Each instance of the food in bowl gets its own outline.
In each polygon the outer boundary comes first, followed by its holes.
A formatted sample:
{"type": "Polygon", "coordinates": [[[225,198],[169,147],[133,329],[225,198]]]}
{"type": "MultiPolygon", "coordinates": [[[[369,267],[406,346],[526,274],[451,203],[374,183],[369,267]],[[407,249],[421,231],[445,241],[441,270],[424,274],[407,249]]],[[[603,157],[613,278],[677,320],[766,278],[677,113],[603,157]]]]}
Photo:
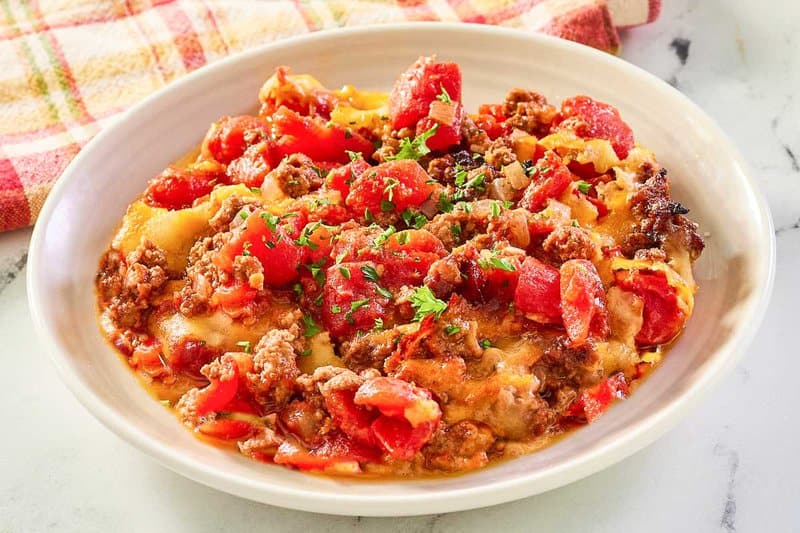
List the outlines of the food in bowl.
{"type": "Polygon", "coordinates": [[[513,88],[502,103],[483,105],[472,115],[463,108],[459,65],[422,57],[398,78],[390,94],[360,91],[351,86],[330,91],[309,75],[294,75],[282,67],[261,87],[258,114],[223,118],[211,126],[198,151],[152,179],[141,197],[130,205],[100,265],[97,282],[101,329],[155,395],[200,437],[233,446],[253,459],[330,474],[413,477],[468,471],[541,448],[572,428],[595,421],[616,398],[623,398],[656,366],[691,316],[696,289],[691,268],[704,242],[683,206],[671,200],[667,174],[649,150],[635,144],[633,133],[614,107],[585,96],[569,97],[557,108],[536,92],[513,88]]]}

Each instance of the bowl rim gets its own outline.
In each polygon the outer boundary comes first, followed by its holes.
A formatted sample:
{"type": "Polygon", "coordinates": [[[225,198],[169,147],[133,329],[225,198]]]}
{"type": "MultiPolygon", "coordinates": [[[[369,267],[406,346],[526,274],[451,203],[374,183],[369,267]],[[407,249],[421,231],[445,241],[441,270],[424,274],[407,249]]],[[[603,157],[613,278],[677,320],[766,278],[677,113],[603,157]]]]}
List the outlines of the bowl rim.
{"type": "MultiPolygon", "coordinates": [[[[405,22],[326,30],[282,39],[241,52],[202,67],[163,87],[132,107],[99,132],[70,163],[52,189],[40,213],[30,241],[26,284],[30,310],[35,328],[60,378],[84,407],[112,431],[173,471],[210,487],[253,500],[298,510],[348,515],[377,516],[398,516],[448,512],[489,506],[523,498],[565,485],[606,468],[650,444],[674,426],[722,376],[732,369],[752,342],[766,312],[774,282],[776,254],[774,227],[767,203],[742,156],[728,137],[706,113],[681,92],[643,69],[614,56],[587,46],[551,36],[504,27],[452,22],[405,22]],[[424,495],[382,494],[366,495],[328,494],[285,487],[266,476],[257,482],[236,476],[189,459],[176,448],[163,444],[139,430],[102,401],[69,364],[70,353],[50,327],[44,314],[45,296],[35,281],[47,268],[39,258],[43,255],[46,229],[56,205],[71,182],[77,180],[84,160],[131,117],[155,102],[181,92],[197,79],[223,71],[230,65],[300,43],[315,43],[355,35],[386,32],[414,32],[422,29],[469,34],[473,33],[526,39],[575,54],[588,56],[591,60],[610,65],[659,89],[692,111],[739,167],[758,210],[755,219],[767,230],[760,243],[768,253],[763,254],[765,277],[756,281],[751,304],[739,320],[741,324],[709,360],[704,370],[684,392],[630,426],[613,441],[542,470],[520,473],[512,478],[489,482],[479,486],[431,492],[424,495]],[[414,507],[398,505],[412,503],[414,507]]],[[[379,483],[402,483],[393,480],[379,483]]]]}

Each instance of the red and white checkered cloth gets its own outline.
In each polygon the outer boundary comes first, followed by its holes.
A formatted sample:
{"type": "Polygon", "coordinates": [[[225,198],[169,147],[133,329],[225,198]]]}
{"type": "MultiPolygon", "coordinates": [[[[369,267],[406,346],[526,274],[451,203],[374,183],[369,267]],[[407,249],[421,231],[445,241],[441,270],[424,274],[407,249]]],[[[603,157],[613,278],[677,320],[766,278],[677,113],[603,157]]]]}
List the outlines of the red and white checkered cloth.
{"type": "Polygon", "coordinates": [[[0,231],[32,225],[51,187],[71,159],[100,129],[128,107],[174,79],[227,55],[285,37],[324,29],[411,20],[444,20],[504,25],[541,32],[580,42],[610,52],[617,52],[619,42],[616,28],[648,23],[657,18],[661,0],[281,0],[275,1],[237,0],[0,0],[0,231]]]}

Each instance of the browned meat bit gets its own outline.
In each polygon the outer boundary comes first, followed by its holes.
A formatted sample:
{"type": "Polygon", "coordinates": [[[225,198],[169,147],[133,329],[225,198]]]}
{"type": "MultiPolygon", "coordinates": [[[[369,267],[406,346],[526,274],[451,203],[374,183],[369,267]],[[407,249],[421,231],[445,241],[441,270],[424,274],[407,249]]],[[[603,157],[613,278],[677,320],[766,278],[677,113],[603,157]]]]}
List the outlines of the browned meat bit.
{"type": "Polygon", "coordinates": [[[297,388],[296,381],[300,374],[296,361],[297,354],[293,345],[296,339],[295,335],[286,330],[272,330],[262,337],[255,349],[253,355],[253,371],[246,374],[248,388],[256,401],[269,412],[276,412],[285,406],[297,388]]]}
{"type": "Polygon", "coordinates": [[[631,211],[639,220],[638,228],[626,237],[622,247],[624,253],[630,257],[638,250],[644,248],[660,248],[671,235],[675,235],[688,250],[692,259],[698,258],[704,247],[704,242],[699,233],[697,225],[683,216],[688,210],[681,205],[670,201],[670,188],[666,170],[662,168],[656,173],[645,171],[646,180],[638,191],[631,198],[631,211]]]}
{"type": "Polygon", "coordinates": [[[490,429],[481,424],[477,424],[471,421],[463,420],[451,426],[440,429],[434,436],[432,440],[422,451],[428,468],[446,471],[455,471],[479,468],[488,463],[487,452],[496,440],[490,429]]]}
{"type": "Polygon", "coordinates": [[[531,241],[529,226],[533,224],[535,215],[526,209],[514,209],[512,210],[503,210],[498,217],[492,218],[488,226],[487,231],[498,240],[506,240],[513,246],[523,249],[527,249],[531,241]]]}
{"type": "Polygon", "coordinates": [[[534,373],[541,378],[545,377],[541,388],[555,391],[563,385],[575,388],[592,386],[599,382],[603,376],[602,363],[592,343],[589,342],[580,347],[573,347],[567,337],[561,336],[556,339],[546,349],[543,356],[534,366],[534,373]]]}
{"type": "Polygon", "coordinates": [[[474,209],[468,212],[456,207],[452,212],[439,214],[429,221],[423,228],[441,240],[445,247],[450,250],[472,238],[474,236],[479,233],[485,232],[489,222],[488,213],[484,213],[481,209],[477,213],[474,209]]]}
{"type": "Polygon", "coordinates": [[[656,262],[663,261],[667,261],[667,255],[664,250],[657,248],[651,248],[647,249],[640,249],[635,252],[634,257],[636,259],[652,261],[656,262]]]}
{"type": "Polygon", "coordinates": [[[521,384],[517,385],[503,384],[501,380],[490,378],[484,386],[476,387],[467,400],[474,408],[472,418],[489,426],[495,435],[511,439],[523,439],[546,432],[556,419],[556,415],[547,402],[538,395],[539,383],[535,378],[527,385],[521,384]]]}
{"type": "Polygon", "coordinates": [[[565,262],[571,259],[581,259],[594,260],[600,256],[600,248],[591,238],[588,232],[584,228],[569,226],[559,226],[546,237],[542,245],[545,252],[553,263],[558,264],[565,262]]]}
{"type": "Polygon", "coordinates": [[[176,405],[176,409],[179,417],[183,424],[189,427],[194,428],[201,424],[202,421],[197,412],[197,405],[200,389],[194,388],[184,393],[176,405]]]}
{"type": "Polygon", "coordinates": [[[458,259],[452,255],[449,255],[444,258],[435,261],[431,266],[424,280],[424,284],[429,287],[434,294],[439,298],[445,298],[457,290],[464,282],[460,269],[460,263],[458,259]]]}
{"type": "Polygon", "coordinates": [[[446,155],[432,159],[428,164],[427,171],[431,178],[436,180],[444,184],[453,184],[455,177],[455,160],[453,156],[447,153],[446,155]]]}
{"type": "Polygon", "coordinates": [[[282,160],[276,168],[269,172],[265,179],[274,179],[278,186],[288,195],[294,198],[297,198],[319,188],[322,184],[323,180],[310,158],[304,154],[300,153],[293,153],[282,160]]]}
{"type": "Polygon", "coordinates": [[[517,88],[511,90],[506,97],[504,104],[504,112],[507,117],[506,124],[513,128],[517,128],[533,135],[540,136],[546,135],[557,112],[556,108],[548,103],[544,96],[532,91],[517,88]]]}
{"type": "Polygon", "coordinates": [[[459,298],[449,306],[436,323],[436,327],[433,334],[425,338],[421,343],[433,357],[457,356],[466,359],[480,358],[485,350],[479,345],[478,333],[480,316],[474,310],[464,299],[459,298]]]}
{"type": "MultiPolygon", "coordinates": [[[[283,427],[287,429],[306,444],[312,444],[320,438],[321,434],[327,433],[327,428],[330,424],[330,419],[328,413],[321,407],[322,401],[314,402],[307,400],[294,400],[287,405],[280,413],[278,417],[283,427]]],[[[318,390],[313,392],[314,396],[319,396],[318,390]]]]}
{"type": "Polygon", "coordinates": [[[139,329],[145,325],[147,312],[153,299],[159,295],[168,278],[165,268],[167,262],[165,252],[148,241],[145,241],[123,259],[121,252],[111,249],[104,255],[98,276],[98,285],[100,289],[100,296],[106,308],[106,314],[117,327],[139,329]]]}
{"type": "Polygon", "coordinates": [[[256,434],[244,441],[237,443],[242,454],[251,458],[262,461],[273,456],[282,442],[282,438],[276,434],[274,428],[265,426],[259,428],[256,434]]]}
{"type": "Polygon", "coordinates": [[[485,162],[499,170],[504,166],[512,163],[517,160],[513,145],[513,141],[506,137],[497,137],[488,147],[484,155],[485,162]]]}
{"type": "Polygon", "coordinates": [[[372,331],[344,342],[339,349],[342,358],[349,368],[360,371],[368,368],[383,369],[384,360],[393,353],[401,333],[394,329],[388,329],[381,331],[372,331]]]}
{"type": "Polygon", "coordinates": [[[215,255],[231,238],[230,232],[216,234],[198,241],[192,247],[188,255],[189,262],[186,274],[186,285],[181,289],[179,311],[186,316],[192,316],[206,312],[209,307],[209,301],[215,287],[226,284],[229,280],[229,274],[217,267],[213,261],[215,255]]]}
{"type": "Polygon", "coordinates": [[[212,230],[216,233],[227,231],[230,227],[231,223],[244,206],[258,204],[259,200],[257,198],[236,196],[231,196],[224,199],[216,213],[210,218],[209,223],[212,230]]]}
{"type": "Polygon", "coordinates": [[[492,141],[484,130],[478,127],[470,117],[464,116],[461,127],[461,132],[463,143],[470,152],[484,154],[488,149],[492,141]]]}
{"type": "Polygon", "coordinates": [[[264,272],[262,263],[256,258],[252,256],[236,256],[234,260],[233,269],[234,279],[240,280],[256,290],[262,290],[264,287],[264,272]]]}
{"type": "Polygon", "coordinates": [[[387,162],[392,157],[396,155],[400,147],[400,139],[414,137],[414,131],[407,127],[396,130],[389,130],[387,125],[387,129],[383,134],[381,138],[381,146],[372,154],[372,159],[379,163],[387,162]]]}

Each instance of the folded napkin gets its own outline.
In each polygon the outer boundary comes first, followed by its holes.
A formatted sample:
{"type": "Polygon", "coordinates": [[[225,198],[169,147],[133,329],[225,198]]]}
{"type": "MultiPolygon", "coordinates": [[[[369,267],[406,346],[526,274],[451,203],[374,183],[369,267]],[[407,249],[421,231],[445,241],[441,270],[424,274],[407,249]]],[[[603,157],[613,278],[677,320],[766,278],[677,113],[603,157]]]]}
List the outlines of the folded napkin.
{"type": "Polygon", "coordinates": [[[616,27],[648,23],[657,17],[661,0],[289,0],[269,1],[247,0],[67,0],[0,0],[0,231],[32,225],[50,188],[69,162],[96,133],[132,104],[178,77],[229,54],[289,36],[330,28],[402,21],[444,20],[503,25],[557,36],[616,53],[619,43],[616,27]]]}

